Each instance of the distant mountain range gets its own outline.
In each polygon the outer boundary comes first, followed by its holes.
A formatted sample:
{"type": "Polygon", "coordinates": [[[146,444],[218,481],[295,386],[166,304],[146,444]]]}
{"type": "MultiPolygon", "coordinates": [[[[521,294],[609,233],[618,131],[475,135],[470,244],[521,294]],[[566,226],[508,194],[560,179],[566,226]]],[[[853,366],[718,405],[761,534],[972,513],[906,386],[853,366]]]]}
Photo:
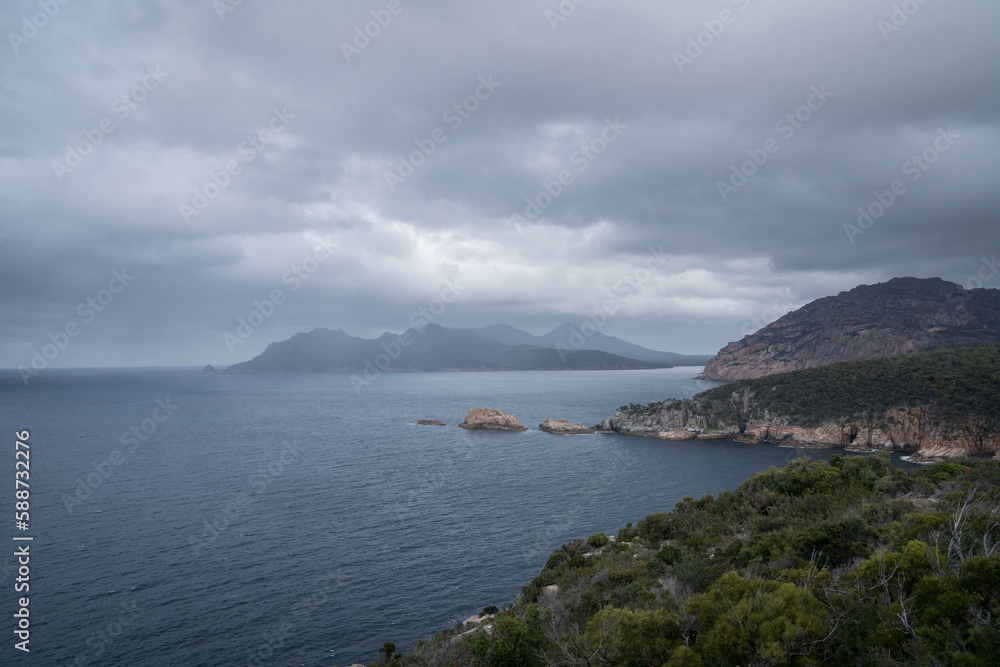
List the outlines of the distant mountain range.
{"type": "Polygon", "coordinates": [[[737,380],[759,378],[773,374],[829,365],[833,363],[929,351],[979,346],[1000,342],[1000,289],[965,289],[959,285],[938,279],[897,278],[881,284],[860,286],[852,290],[814,301],[786,315],[755,333],[726,346],[707,364],[702,377],[713,380],[737,380]]]}
{"type": "Polygon", "coordinates": [[[423,371],[464,370],[629,370],[703,365],[711,356],[685,355],[651,350],[602,333],[588,330],[585,335],[579,328],[565,324],[540,337],[507,325],[497,325],[475,329],[452,329],[431,324],[420,330],[411,329],[399,335],[386,333],[374,340],[354,337],[341,330],[316,329],[270,345],[253,360],[233,365],[223,371],[227,374],[248,374],[294,372],[362,372],[366,370],[423,371]]]}

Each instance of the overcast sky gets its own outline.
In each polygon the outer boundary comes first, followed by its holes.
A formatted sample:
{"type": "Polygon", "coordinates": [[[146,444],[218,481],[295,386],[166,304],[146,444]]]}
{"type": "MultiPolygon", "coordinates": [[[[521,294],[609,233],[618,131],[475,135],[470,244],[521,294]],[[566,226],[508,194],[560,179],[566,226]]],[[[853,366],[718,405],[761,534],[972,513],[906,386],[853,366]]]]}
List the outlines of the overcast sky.
{"type": "Polygon", "coordinates": [[[17,368],[68,327],[76,333],[50,366],[228,364],[249,359],[271,342],[320,326],[365,336],[408,328],[412,313],[434,306],[449,280],[459,294],[437,320],[446,326],[482,326],[503,321],[538,334],[600,311],[601,330],[656,349],[710,354],[748,330],[818,297],[898,276],[939,277],[966,284],[1000,247],[1000,39],[1000,4],[987,0],[867,0],[822,3],[785,0],[583,0],[357,1],[220,0],[10,1],[0,11],[4,42],[0,47],[0,367],[17,368]],[[222,337],[255,310],[266,311],[244,343],[228,349],[222,337]],[[878,214],[877,190],[887,209],[859,228],[859,206],[878,214]],[[264,304],[279,289],[281,304],[264,304]]]}

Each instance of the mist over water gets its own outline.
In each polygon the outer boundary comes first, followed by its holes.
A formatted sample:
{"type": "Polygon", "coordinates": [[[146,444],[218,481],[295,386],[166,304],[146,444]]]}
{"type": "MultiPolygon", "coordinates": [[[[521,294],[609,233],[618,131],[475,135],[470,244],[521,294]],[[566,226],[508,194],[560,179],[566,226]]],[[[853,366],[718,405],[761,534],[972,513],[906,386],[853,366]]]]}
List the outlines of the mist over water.
{"type": "MultiPolygon", "coordinates": [[[[374,661],[381,643],[393,640],[402,651],[490,605],[506,605],[537,574],[554,548],[575,538],[617,529],[657,511],[669,511],[679,499],[733,489],[753,472],[784,463],[806,452],[730,441],[676,442],[613,435],[555,436],[536,429],[549,416],[592,425],[613,414],[618,405],[690,396],[718,383],[691,380],[697,367],[649,371],[386,374],[358,395],[346,375],[201,376],[196,369],[46,371],[26,389],[15,374],[0,375],[0,419],[11,440],[15,429],[32,432],[32,651],[43,664],[145,665],[180,664],[259,664],[324,665],[374,661]],[[457,429],[469,408],[498,408],[516,415],[529,430],[522,433],[457,429]],[[439,419],[448,427],[416,426],[418,419],[439,419]]],[[[0,557],[0,575],[6,587],[15,577],[10,555],[0,557]]],[[[808,454],[828,459],[835,450],[808,454]]]]}

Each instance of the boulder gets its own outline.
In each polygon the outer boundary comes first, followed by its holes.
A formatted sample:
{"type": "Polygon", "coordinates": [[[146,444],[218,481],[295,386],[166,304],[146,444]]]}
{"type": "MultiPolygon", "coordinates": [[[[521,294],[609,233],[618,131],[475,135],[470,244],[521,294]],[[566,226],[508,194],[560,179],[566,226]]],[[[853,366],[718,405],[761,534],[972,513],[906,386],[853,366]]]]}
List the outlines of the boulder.
{"type": "Polygon", "coordinates": [[[674,429],[676,430],[660,431],[655,437],[666,440],[676,441],[695,440],[698,436],[698,432],[680,429],[674,429]]]}
{"type": "Polygon", "coordinates": [[[464,627],[468,626],[477,625],[488,619],[494,618],[497,614],[478,614],[469,617],[463,621],[462,626],[464,627]]]}
{"type": "Polygon", "coordinates": [[[555,420],[550,418],[539,425],[540,429],[547,432],[557,434],[591,434],[596,433],[594,429],[578,424],[572,424],[565,420],[555,420]]]}
{"type": "Polygon", "coordinates": [[[497,410],[487,409],[470,409],[464,422],[458,426],[469,429],[489,429],[523,431],[527,430],[514,416],[497,410]]]}

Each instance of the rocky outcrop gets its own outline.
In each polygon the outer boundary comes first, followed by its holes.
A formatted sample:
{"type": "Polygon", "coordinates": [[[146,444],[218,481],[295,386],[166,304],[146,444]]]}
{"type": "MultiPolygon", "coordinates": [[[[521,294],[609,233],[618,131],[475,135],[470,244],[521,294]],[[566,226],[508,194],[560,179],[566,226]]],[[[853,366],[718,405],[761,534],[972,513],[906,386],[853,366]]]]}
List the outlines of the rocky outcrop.
{"type": "Polygon", "coordinates": [[[755,333],[726,346],[706,365],[702,378],[713,380],[733,380],[748,379],[846,361],[927,351],[984,345],[1000,341],[1000,289],[966,289],[956,284],[937,279],[897,278],[881,284],[859,287],[832,297],[820,299],[784,316],[755,333]]]}
{"type": "Polygon", "coordinates": [[[565,420],[555,420],[550,418],[539,425],[539,429],[550,433],[559,434],[592,434],[596,432],[595,429],[577,424],[572,424],[565,420]]]}
{"type": "Polygon", "coordinates": [[[473,409],[468,412],[464,422],[458,426],[469,429],[490,429],[523,431],[527,430],[514,416],[497,410],[487,409],[473,409]]]}
{"type": "Polygon", "coordinates": [[[218,371],[211,365],[206,365],[203,370],[201,374],[204,375],[217,375],[218,371]]]}
{"type": "Polygon", "coordinates": [[[420,420],[415,423],[421,425],[443,426],[446,425],[445,423],[440,421],[434,420],[420,420]]]}
{"type": "Polygon", "coordinates": [[[970,451],[969,436],[958,423],[933,423],[926,407],[889,410],[867,419],[844,419],[809,428],[794,425],[787,417],[765,414],[761,417],[748,419],[742,424],[718,420],[718,414],[702,415],[694,411],[695,402],[690,401],[674,401],[642,407],[634,406],[618,412],[615,417],[602,422],[601,431],[654,437],[670,440],[729,438],[748,443],[768,443],[805,448],[845,448],[852,451],[876,451],[881,450],[911,454],[911,459],[925,461],[967,456],[970,451]]]}
{"type": "Polygon", "coordinates": [[[462,622],[462,626],[465,627],[482,624],[482,622],[496,617],[496,614],[476,614],[466,619],[462,622]]]}

